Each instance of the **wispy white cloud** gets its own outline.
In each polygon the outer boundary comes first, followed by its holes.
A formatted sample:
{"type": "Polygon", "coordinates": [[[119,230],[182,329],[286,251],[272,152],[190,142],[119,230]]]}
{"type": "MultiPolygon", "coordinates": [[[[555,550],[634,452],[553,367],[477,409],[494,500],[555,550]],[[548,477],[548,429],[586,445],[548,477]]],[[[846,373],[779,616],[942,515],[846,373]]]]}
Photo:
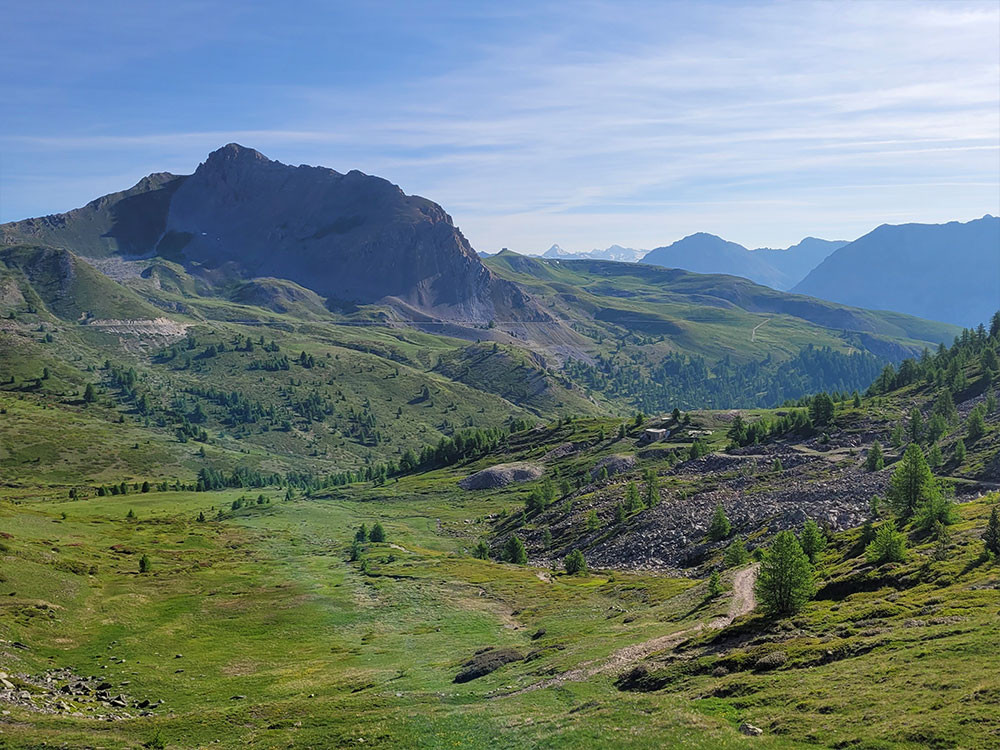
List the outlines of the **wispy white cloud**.
{"type": "Polygon", "coordinates": [[[430,70],[358,84],[345,75],[333,81],[260,86],[271,103],[268,116],[252,118],[260,127],[98,131],[0,132],[0,149],[124,155],[163,155],[146,169],[192,167],[211,149],[233,139],[259,148],[273,158],[377,173],[444,205],[479,249],[542,250],[554,241],[572,249],[611,244],[652,247],[694,230],[716,231],[748,245],[787,245],[809,233],[849,238],[887,220],[966,218],[1000,210],[1000,11],[994,2],[794,2],[767,3],[583,3],[573,8],[507,6],[485,18],[468,9],[472,23],[513,24],[509,33],[459,39],[464,54],[430,70]]]}

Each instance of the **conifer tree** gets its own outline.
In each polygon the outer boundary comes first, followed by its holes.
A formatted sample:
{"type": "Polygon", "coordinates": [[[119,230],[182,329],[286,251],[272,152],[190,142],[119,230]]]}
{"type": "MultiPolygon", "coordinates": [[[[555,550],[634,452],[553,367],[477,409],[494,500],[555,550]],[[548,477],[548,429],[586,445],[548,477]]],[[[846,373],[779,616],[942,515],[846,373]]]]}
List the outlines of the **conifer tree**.
{"type": "Polygon", "coordinates": [[[878,471],[884,468],[884,454],[880,443],[876,440],[870,449],[866,458],[865,467],[868,471],[878,471]]]}
{"type": "Polygon", "coordinates": [[[489,559],[489,547],[485,540],[480,540],[474,549],[473,554],[477,559],[485,560],[489,559]]]}
{"type": "Polygon", "coordinates": [[[718,571],[713,570],[709,579],[708,586],[708,596],[713,599],[718,597],[722,592],[721,580],[718,571]]]}
{"type": "Polygon", "coordinates": [[[523,543],[517,536],[512,535],[505,544],[503,558],[505,561],[519,565],[525,565],[527,562],[527,554],[523,543]]]}
{"type": "Polygon", "coordinates": [[[967,425],[967,434],[970,443],[976,443],[986,434],[986,425],[983,416],[983,408],[977,405],[969,414],[967,425]]]}
{"type": "Polygon", "coordinates": [[[965,461],[967,452],[966,446],[964,441],[960,439],[956,443],[954,451],[955,460],[959,466],[965,461]]]}
{"type": "Polygon", "coordinates": [[[626,509],[630,512],[634,512],[642,507],[642,500],[641,500],[638,488],[634,482],[630,481],[626,487],[625,501],[626,509]]]}
{"type": "Polygon", "coordinates": [[[903,562],[906,558],[906,542],[905,535],[897,530],[893,521],[889,519],[876,531],[874,539],[866,546],[866,557],[869,562],[875,564],[883,564],[893,562],[903,562]]]}
{"type": "Polygon", "coordinates": [[[708,537],[710,541],[720,541],[730,536],[731,530],[731,524],[721,504],[717,505],[709,525],[708,532],[708,537]]]}
{"type": "Polygon", "coordinates": [[[996,558],[1000,558],[1000,516],[995,505],[992,510],[988,524],[983,536],[984,545],[987,552],[991,554],[996,558]]]}
{"type": "Polygon", "coordinates": [[[370,541],[376,543],[382,543],[386,541],[386,536],[385,531],[380,522],[376,521],[372,527],[369,537],[370,541]]]}
{"type": "Polygon", "coordinates": [[[922,441],[924,434],[924,424],[922,414],[918,408],[914,406],[910,411],[910,415],[908,431],[908,435],[911,442],[918,443],[922,441]]]}
{"type": "Polygon", "coordinates": [[[564,566],[565,570],[568,575],[585,574],[587,571],[587,565],[583,554],[579,549],[574,549],[564,560],[564,566]]]}
{"type": "Polygon", "coordinates": [[[889,501],[897,515],[904,519],[909,519],[920,504],[928,499],[936,490],[934,479],[923,452],[919,445],[911,443],[908,447],[900,464],[892,475],[889,491],[889,501]]]}
{"type": "Polygon", "coordinates": [[[809,519],[805,522],[801,536],[800,544],[804,553],[808,556],[810,562],[815,564],[817,556],[826,548],[826,538],[822,531],[813,519],[809,519]]]}
{"type": "Polygon", "coordinates": [[[897,422],[894,426],[890,434],[890,445],[895,448],[899,448],[903,445],[904,439],[904,431],[901,423],[897,422]]]}
{"type": "Polygon", "coordinates": [[[813,397],[810,403],[809,410],[809,416],[814,425],[819,426],[824,426],[833,421],[835,410],[835,405],[833,400],[827,393],[823,392],[813,397]]]}
{"type": "Polygon", "coordinates": [[[150,572],[151,567],[151,563],[148,555],[144,554],[140,557],[139,564],[139,572],[143,574],[150,572]]]}
{"type": "Polygon", "coordinates": [[[794,534],[789,531],[782,531],[776,535],[762,562],[756,585],[756,594],[766,612],[773,615],[786,615],[796,613],[812,596],[814,591],[812,566],[794,534]]]}
{"type": "Polygon", "coordinates": [[[939,444],[935,443],[931,448],[928,454],[928,463],[931,468],[937,470],[942,466],[944,461],[942,452],[939,444]]]}
{"type": "Polygon", "coordinates": [[[355,540],[361,543],[368,541],[368,531],[366,526],[363,522],[357,530],[355,536],[355,540]]]}
{"type": "Polygon", "coordinates": [[[615,508],[615,523],[618,525],[624,524],[627,519],[627,514],[625,506],[623,503],[618,503],[615,508]]]}
{"type": "Polygon", "coordinates": [[[727,567],[732,568],[740,567],[748,562],[749,556],[743,539],[740,535],[736,535],[727,548],[724,557],[724,562],[727,567]]]}
{"type": "Polygon", "coordinates": [[[88,383],[85,388],[83,396],[84,403],[92,403],[96,401],[96,391],[92,383],[88,383]]]}
{"type": "Polygon", "coordinates": [[[655,469],[647,469],[644,478],[644,504],[648,507],[653,507],[659,504],[660,499],[659,492],[659,479],[655,469]]]}

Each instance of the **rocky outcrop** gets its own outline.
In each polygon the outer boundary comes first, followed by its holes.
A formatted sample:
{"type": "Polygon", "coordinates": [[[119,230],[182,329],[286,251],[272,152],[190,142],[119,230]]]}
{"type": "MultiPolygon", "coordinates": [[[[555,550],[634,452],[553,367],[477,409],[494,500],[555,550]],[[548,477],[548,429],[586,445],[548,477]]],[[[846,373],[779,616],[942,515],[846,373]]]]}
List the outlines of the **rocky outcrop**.
{"type": "Polygon", "coordinates": [[[591,470],[590,474],[592,480],[596,480],[600,477],[602,470],[606,470],[608,477],[631,470],[636,464],[636,460],[635,456],[629,455],[612,455],[599,460],[591,470]]]}
{"type": "Polygon", "coordinates": [[[488,647],[478,652],[469,660],[464,663],[462,671],[457,674],[452,682],[459,683],[468,682],[486,675],[509,663],[521,661],[526,657],[514,648],[498,648],[488,647]]]}
{"type": "Polygon", "coordinates": [[[471,490],[494,489],[506,486],[510,484],[531,481],[537,479],[543,475],[542,467],[529,463],[510,463],[498,465],[482,470],[457,482],[462,489],[471,490]]]}

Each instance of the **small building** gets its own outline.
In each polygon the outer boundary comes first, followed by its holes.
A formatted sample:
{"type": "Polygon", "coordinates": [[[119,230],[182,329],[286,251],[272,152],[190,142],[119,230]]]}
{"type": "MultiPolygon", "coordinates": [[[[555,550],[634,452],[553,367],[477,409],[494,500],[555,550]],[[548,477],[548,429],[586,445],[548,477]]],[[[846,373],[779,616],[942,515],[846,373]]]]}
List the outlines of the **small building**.
{"type": "Polygon", "coordinates": [[[640,443],[645,444],[662,441],[669,437],[670,431],[664,428],[649,428],[644,430],[640,438],[640,443]]]}

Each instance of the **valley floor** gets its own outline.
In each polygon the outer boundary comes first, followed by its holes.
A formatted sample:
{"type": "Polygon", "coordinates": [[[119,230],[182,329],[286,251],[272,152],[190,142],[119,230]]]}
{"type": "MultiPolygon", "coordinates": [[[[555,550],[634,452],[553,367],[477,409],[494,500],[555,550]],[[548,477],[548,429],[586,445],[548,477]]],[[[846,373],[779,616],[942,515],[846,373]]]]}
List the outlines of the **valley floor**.
{"type": "MultiPolygon", "coordinates": [[[[71,501],[29,496],[0,504],[3,568],[0,590],[0,667],[13,687],[4,692],[0,747],[512,747],[579,748],[726,747],[985,747],[998,736],[998,567],[978,562],[974,531],[983,525],[989,501],[964,504],[953,555],[946,564],[915,558],[913,565],[943,566],[936,581],[907,591],[881,590],[816,601],[794,621],[770,624],[751,612],[753,566],[725,574],[723,596],[707,599],[704,583],[685,577],[598,571],[584,577],[478,560],[468,555],[490,506],[477,498],[435,503],[423,496],[377,503],[328,498],[284,500],[283,492],[265,490],[262,504],[253,492],[154,493],[71,501]],[[789,667],[770,672],[737,666],[739,649],[759,649],[749,632],[788,644],[789,667]],[[456,684],[453,679],[486,647],[521,658],[477,679],[456,684]],[[387,544],[368,544],[358,561],[348,561],[353,530],[378,520],[387,528],[387,544]],[[851,654],[800,668],[794,662],[819,644],[851,654]],[[743,721],[764,728],[764,736],[748,739],[738,731],[743,721]],[[230,503],[246,493],[251,503],[234,512],[230,503]],[[641,660],[645,682],[627,675],[641,660]],[[150,572],[139,574],[139,557],[149,555],[150,572]],[[713,663],[730,665],[726,672],[706,670],[713,663]]],[[[832,556],[850,548],[850,531],[832,556]]]]}

